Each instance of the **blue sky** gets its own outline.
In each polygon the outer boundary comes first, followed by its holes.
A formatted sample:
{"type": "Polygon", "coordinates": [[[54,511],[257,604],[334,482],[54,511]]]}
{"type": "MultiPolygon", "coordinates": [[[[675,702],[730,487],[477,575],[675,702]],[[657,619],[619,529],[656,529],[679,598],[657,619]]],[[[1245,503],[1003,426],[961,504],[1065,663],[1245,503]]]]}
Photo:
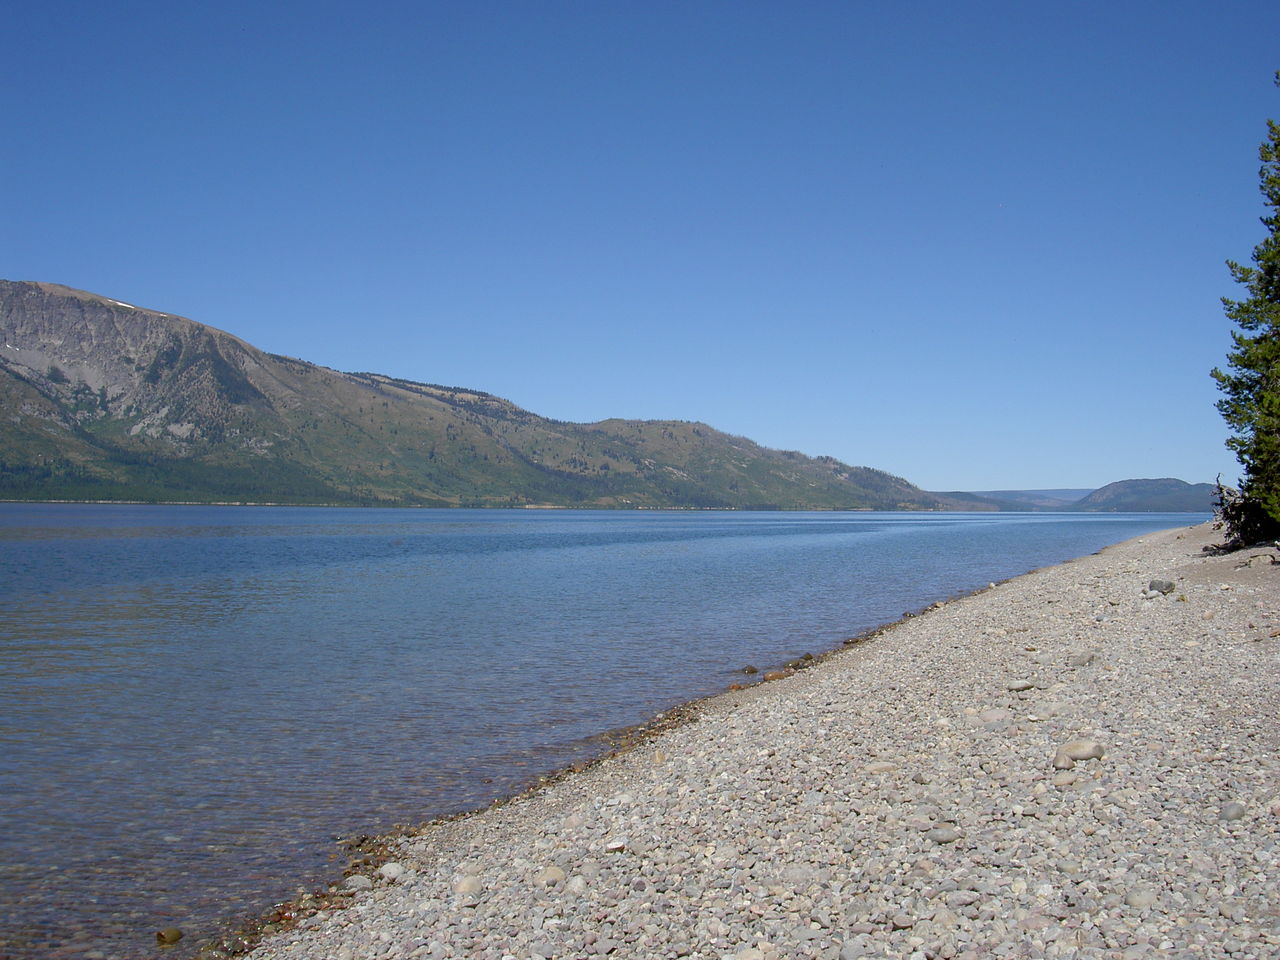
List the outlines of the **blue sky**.
{"type": "Polygon", "coordinates": [[[887,469],[930,489],[1092,486],[1127,477],[1235,478],[1209,372],[1230,346],[1218,298],[1235,293],[1223,260],[1246,260],[1262,235],[1257,150],[1268,117],[1280,117],[1280,5],[1272,3],[759,3],[755,2],[95,3],[50,0],[10,8],[0,74],[10,130],[0,154],[0,277],[62,283],[219,326],[263,348],[331,366],[488,390],[543,415],[580,422],[615,417],[696,419],[765,444],[887,469]]]}

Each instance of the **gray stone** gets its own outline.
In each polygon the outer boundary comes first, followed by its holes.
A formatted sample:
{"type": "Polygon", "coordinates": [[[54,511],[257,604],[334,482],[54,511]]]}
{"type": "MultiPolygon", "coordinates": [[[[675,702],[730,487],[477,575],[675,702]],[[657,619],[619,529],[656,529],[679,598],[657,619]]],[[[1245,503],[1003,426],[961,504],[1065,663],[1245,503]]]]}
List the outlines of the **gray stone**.
{"type": "Polygon", "coordinates": [[[1127,892],[1124,899],[1128,906],[1136,910],[1142,910],[1147,909],[1155,905],[1159,899],[1157,892],[1153,889],[1148,887],[1134,887],[1127,892]]]}
{"type": "Polygon", "coordinates": [[[566,878],[565,870],[553,864],[542,869],[534,878],[534,882],[541,886],[552,886],[562,884],[566,878]]]}
{"type": "Polygon", "coordinates": [[[1229,801],[1220,808],[1218,818],[1225,821],[1231,821],[1238,820],[1244,817],[1246,812],[1246,808],[1244,804],[1237,801],[1229,801]]]}
{"type": "Polygon", "coordinates": [[[1171,581],[1158,579],[1152,579],[1148,585],[1148,590],[1162,594],[1170,594],[1176,587],[1175,583],[1171,581]]]}
{"type": "Polygon", "coordinates": [[[1056,752],[1054,760],[1054,768],[1061,770],[1071,770],[1075,765],[1076,761],[1091,759],[1101,759],[1104,755],[1104,749],[1097,743],[1090,740],[1076,740],[1067,742],[1060,746],[1056,752]]]}
{"type": "Polygon", "coordinates": [[[1067,703],[1060,701],[1047,701],[1036,704],[1032,709],[1035,715],[1042,719],[1050,719],[1058,716],[1064,713],[1068,707],[1067,703]]]}
{"type": "Polygon", "coordinates": [[[1035,688],[1035,683],[1028,680],[1022,680],[1018,681],[1012,681],[1007,684],[1007,689],[1012,692],[1023,692],[1031,690],[1035,688]]]}
{"type": "Polygon", "coordinates": [[[956,842],[960,837],[959,832],[952,828],[947,826],[940,826],[931,829],[926,833],[926,837],[933,842],[940,844],[948,844],[956,842]]]}
{"type": "Polygon", "coordinates": [[[1091,740],[1076,740],[1065,743],[1058,750],[1073,760],[1099,759],[1104,756],[1104,751],[1100,744],[1091,740]]]}
{"type": "Polygon", "coordinates": [[[347,877],[343,884],[344,888],[350,891],[361,891],[371,889],[374,883],[370,878],[359,874],[347,877]]]}
{"type": "Polygon", "coordinates": [[[397,862],[389,862],[379,867],[377,872],[385,879],[389,881],[394,882],[402,878],[406,872],[406,868],[401,864],[397,862]]]}

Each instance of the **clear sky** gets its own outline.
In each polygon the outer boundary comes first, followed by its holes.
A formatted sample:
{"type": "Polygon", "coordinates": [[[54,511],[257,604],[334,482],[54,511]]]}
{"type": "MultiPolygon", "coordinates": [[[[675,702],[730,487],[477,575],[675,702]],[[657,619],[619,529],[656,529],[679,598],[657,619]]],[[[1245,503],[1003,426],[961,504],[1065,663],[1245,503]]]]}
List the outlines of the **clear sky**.
{"type": "Polygon", "coordinates": [[[1193,482],[1237,475],[1208,373],[1231,345],[1218,298],[1236,294],[1223,260],[1246,260],[1262,235],[1257,152],[1268,116],[1280,118],[1280,4],[1272,2],[671,2],[120,2],[45,0],[8,7],[0,71],[7,130],[0,151],[0,277],[62,283],[221,327],[260,347],[330,366],[484,389],[548,417],[585,422],[611,417],[697,419],[764,444],[891,470],[928,489],[1093,487],[1121,478],[1175,476],[1193,482]]]}

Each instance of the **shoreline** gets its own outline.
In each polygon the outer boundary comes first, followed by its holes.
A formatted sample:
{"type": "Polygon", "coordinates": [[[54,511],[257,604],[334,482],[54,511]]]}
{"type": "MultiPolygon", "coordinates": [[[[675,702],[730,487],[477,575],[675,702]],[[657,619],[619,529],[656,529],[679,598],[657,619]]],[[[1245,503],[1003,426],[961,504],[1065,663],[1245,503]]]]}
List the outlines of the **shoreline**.
{"type": "MultiPolygon", "coordinates": [[[[845,642],[790,678],[713,695],[664,712],[599,759],[543,778],[534,788],[489,807],[380,839],[345,890],[280,930],[267,929],[253,958],[686,956],[742,958],[904,956],[977,958],[997,948],[1012,956],[1267,956],[1280,951],[1275,872],[1246,884],[1236,874],[1254,864],[1275,868],[1280,830],[1274,668],[1280,597],[1271,561],[1237,568],[1259,549],[1215,558],[1198,552],[1213,537],[1206,524],[1149,534],[946,601],[845,642]],[[1182,839],[1128,850],[1113,826],[1136,815],[1143,791],[1195,769],[1196,759],[1148,770],[1152,760],[1187,748],[1158,734],[1171,705],[1145,702],[1146,679],[1164,671],[1164,697],[1203,712],[1230,700],[1221,682],[1210,697],[1196,697],[1189,676],[1248,687],[1258,704],[1243,740],[1266,739],[1256,772],[1232,769],[1234,792],[1187,808],[1187,793],[1163,796],[1152,822],[1176,821],[1182,839]],[[1263,661],[1224,678],[1216,661],[1190,667],[1228,637],[1236,657],[1263,661]],[[1225,839],[1253,840],[1232,877],[1210,860],[1225,839]],[[1081,739],[1096,742],[1103,758],[1069,761],[1055,770],[1056,748],[1081,739]],[[1103,835],[1115,863],[1078,863],[1069,848],[1097,848],[1103,835]],[[1180,593],[1141,596],[1149,580],[1174,573],[1180,593]],[[1208,884],[1204,914],[1188,921],[1188,893],[1208,884]],[[1168,861],[1207,837],[1188,873],[1168,861]],[[1125,633],[1158,631],[1161,658],[1125,633]],[[1205,633],[1196,641],[1166,637],[1175,628],[1205,633]],[[836,728],[856,749],[830,748],[836,728]],[[1043,864],[1021,848],[1052,850],[1043,864]],[[1072,595],[1041,600],[1045,589],[1072,595]],[[1183,882],[1159,884],[1162,871],[1183,882]]],[[[1224,791],[1200,780],[1189,793],[1200,798],[1224,791]]],[[[1191,743],[1209,731],[1190,725],[1191,743]]]]}
{"type": "MultiPolygon", "coordinates": [[[[748,699],[766,685],[790,678],[914,619],[953,602],[980,595],[1005,583],[1080,559],[1071,558],[1060,563],[1037,568],[931,602],[896,619],[864,630],[816,653],[806,653],[790,661],[760,668],[752,675],[740,670],[744,682],[732,682],[723,689],[677,703],[644,721],[606,730],[584,739],[604,743],[603,749],[584,759],[535,775],[523,789],[495,797],[484,805],[437,816],[416,825],[401,824],[387,832],[338,838],[335,842],[352,856],[340,879],[329,882],[327,888],[313,890],[294,899],[277,903],[257,916],[227,923],[234,932],[200,944],[200,956],[219,955],[218,944],[234,945],[230,955],[251,954],[269,934],[294,929],[323,909],[345,909],[352,892],[342,888],[346,879],[363,868],[367,873],[392,860],[394,846],[405,840],[424,836],[442,825],[462,821],[537,795],[545,790],[631,752],[674,729],[700,721],[702,708],[726,698],[748,699]]],[[[1107,546],[1084,556],[1096,556],[1111,547],[1107,546]]]]}
{"type": "Polygon", "coordinates": [[[357,873],[356,863],[369,872],[392,860],[394,846],[407,839],[419,838],[446,824],[460,822],[532,797],[550,788],[636,750],[671,731],[702,719],[702,708],[732,696],[744,701],[767,685],[799,674],[926,613],[956,601],[983,593],[999,585],[1046,568],[1037,569],[937,600],[893,620],[839,641],[837,645],[777,665],[757,669],[753,676],[741,670],[745,682],[733,682],[723,689],[674,704],[642,722],[609,729],[584,739],[604,744],[603,749],[585,759],[538,774],[521,790],[499,796],[481,806],[437,816],[415,826],[400,825],[388,832],[336,839],[336,843],[353,856],[341,879],[296,898],[276,904],[256,917],[229,922],[235,932],[200,944],[198,957],[221,956],[218,944],[233,944],[230,956],[251,953],[272,933],[299,928],[300,924],[326,909],[345,909],[352,891],[342,889],[346,878],[357,873]]]}

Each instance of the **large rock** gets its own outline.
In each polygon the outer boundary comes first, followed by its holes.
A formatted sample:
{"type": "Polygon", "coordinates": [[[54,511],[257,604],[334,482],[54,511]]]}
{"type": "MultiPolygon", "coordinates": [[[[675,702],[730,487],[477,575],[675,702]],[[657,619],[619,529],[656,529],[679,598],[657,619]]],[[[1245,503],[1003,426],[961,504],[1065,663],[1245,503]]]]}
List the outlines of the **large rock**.
{"type": "Polygon", "coordinates": [[[378,867],[378,874],[388,881],[394,882],[402,878],[406,874],[406,869],[402,864],[395,862],[389,862],[378,867]]]}
{"type": "Polygon", "coordinates": [[[1062,744],[1056,751],[1054,761],[1054,768],[1060,770],[1069,770],[1073,768],[1077,761],[1091,759],[1101,759],[1104,755],[1104,751],[1101,745],[1092,740],[1075,740],[1062,744]]]}
{"type": "Polygon", "coordinates": [[[1224,804],[1221,808],[1218,815],[1219,819],[1226,821],[1233,821],[1243,818],[1246,812],[1246,808],[1244,804],[1237,801],[1231,801],[1224,804]]]}
{"type": "Polygon", "coordinates": [[[566,878],[565,870],[553,864],[542,869],[534,878],[534,882],[540,886],[548,887],[563,884],[566,878]]]}

